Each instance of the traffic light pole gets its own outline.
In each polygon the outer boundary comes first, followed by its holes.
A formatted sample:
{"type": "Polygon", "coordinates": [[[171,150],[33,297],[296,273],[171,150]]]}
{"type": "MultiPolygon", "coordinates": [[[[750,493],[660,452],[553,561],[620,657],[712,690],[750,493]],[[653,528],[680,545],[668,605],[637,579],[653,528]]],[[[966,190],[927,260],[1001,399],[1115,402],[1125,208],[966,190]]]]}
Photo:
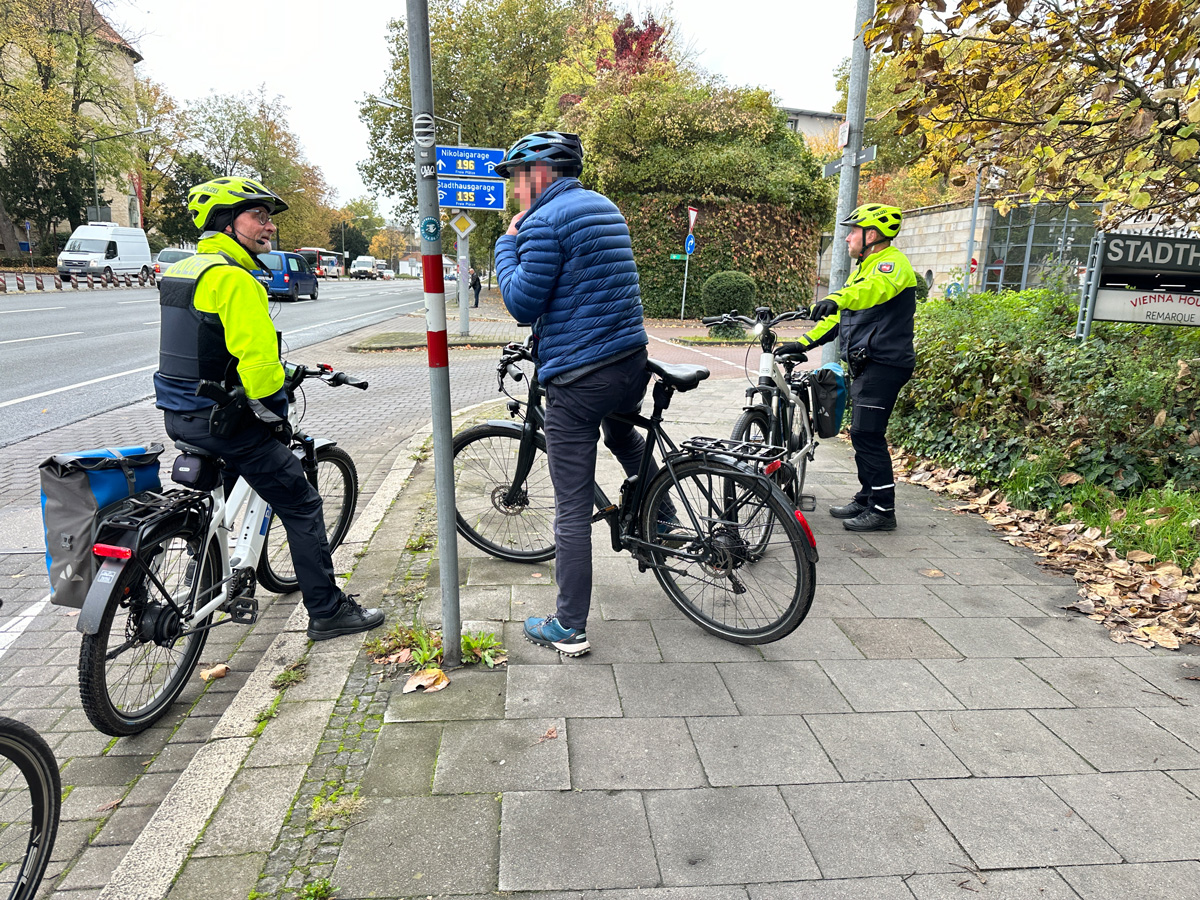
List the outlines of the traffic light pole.
{"type": "Polygon", "coordinates": [[[461,622],[452,445],[451,401],[449,380],[446,305],[436,170],[436,129],[433,100],[431,54],[427,0],[406,0],[409,49],[411,107],[413,116],[413,144],[420,229],[433,429],[433,451],[436,489],[444,661],[449,667],[461,663],[461,622]]]}

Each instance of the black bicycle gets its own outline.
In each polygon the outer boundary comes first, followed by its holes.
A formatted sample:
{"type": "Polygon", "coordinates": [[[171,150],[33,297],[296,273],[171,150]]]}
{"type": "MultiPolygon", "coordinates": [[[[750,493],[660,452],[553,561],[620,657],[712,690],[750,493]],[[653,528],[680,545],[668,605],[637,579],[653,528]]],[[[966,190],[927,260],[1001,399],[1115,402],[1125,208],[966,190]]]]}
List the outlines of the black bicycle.
{"type": "MultiPolygon", "coordinates": [[[[98,523],[98,539],[92,550],[102,561],[76,623],[82,635],[79,663],[80,699],[91,724],[108,735],[123,736],[142,732],[165,713],[184,687],[201,654],[210,629],[226,623],[253,624],[258,615],[257,584],[279,594],[298,588],[286,535],[269,505],[239,477],[226,495],[221,461],[200,448],[177,440],[176,445],[184,454],[171,476],[188,487],[140,493],[106,511],[98,523]]],[[[348,385],[366,390],[368,384],[326,367],[289,367],[286,385],[289,398],[290,449],[300,458],[309,481],[321,495],[328,545],[335,551],[350,527],[358,496],[358,476],[351,456],[328,439],[313,437],[299,427],[304,412],[295,400],[305,379],[318,379],[330,386],[348,385]]],[[[207,381],[201,388],[222,406],[236,400],[234,395],[207,381]]]]}
{"type": "Polygon", "coordinates": [[[44,740],[28,725],[0,716],[0,900],[33,900],[48,865],[59,823],[61,804],[61,785],[58,766],[53,753],[44,740]]]}
{"type": "Polygon", "coordinates": [[[814,406],[812,372],[796,371],[796,366],[807,360],[807,355],[799,349],[784,350],[774,329],[779,323],[809,318],[810,312],[803,308],[773,316],[769,308],[759,306],[753,319],[734,312],[702,319],[704,325],[737,325],[750,327],[761,348],[758,371],[758,381],[746,389],[746,396],[750,402],[731,430],[731,439],[787,448],[782,464],[773,477],[789,498],[803,511],[815,510],[815,497],[803,493],[808,462],[814,459],[818,442],[812,417],[814,406]]]}
{"type": "MultiPolygon", "coordinates": [[[[650,568],[674,604],[700,627],[726,640],[744,644],[773,642],[790,634],[807,616],[815,589],[816,543],[802,515],[771,478],[782,464],[784,449],[751,442],[699,437],[675,445],[662,429],[662,416],[675,392],[692,390],[710,374],[701,366],[673,365],[649,359],[648,370],[655,376],[652,415],[613,416],[647,431],[646,448],[637,473],[625,479],[616,504],[595,484],[593,522],[608,521],[613,549],[632,553],[642,572],[650,568]],[[662,447],[662,468],[651,478],[647,478],[656,449],[662,447]]],[[[495,557],[516,562],[544,561],[554,557],[554,496],[547,465],[542,388],[533,372],[524,402],[509,394],[505,381],[526,379],[519,363],[533,361],[528,342],[505,347],[497,370],[500,390],[509,396],[510,420],[491,421],[461,431],[454,439],[457,529],[468,541],[495,557]]]]}

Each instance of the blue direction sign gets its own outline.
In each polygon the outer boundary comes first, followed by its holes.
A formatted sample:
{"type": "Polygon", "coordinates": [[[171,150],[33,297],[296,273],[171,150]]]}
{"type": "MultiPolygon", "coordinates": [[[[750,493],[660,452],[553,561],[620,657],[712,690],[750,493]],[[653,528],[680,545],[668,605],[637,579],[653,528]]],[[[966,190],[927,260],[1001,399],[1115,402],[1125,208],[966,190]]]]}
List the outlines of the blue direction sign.
{"type": "Polygon", "coordinates": [[[437,146],[437,172],[439,176],[453,177],[496,178],[495,167],[504,158],[505,150],[497,148],[482,148],[455,146],[437,146]]]}
{"type": "Polygon", "coordinates": [[[692,255],[695,249],[695,239],[693,234],[688,234],[685,241],[685,251],[687,255],[692,255]]]}
{"type": "Polygon", "coordinates": [[[490,210],[502,210],[505,205],[505,181],[477,178],[437,178],[439,206],[451,208],[490,210]]]}

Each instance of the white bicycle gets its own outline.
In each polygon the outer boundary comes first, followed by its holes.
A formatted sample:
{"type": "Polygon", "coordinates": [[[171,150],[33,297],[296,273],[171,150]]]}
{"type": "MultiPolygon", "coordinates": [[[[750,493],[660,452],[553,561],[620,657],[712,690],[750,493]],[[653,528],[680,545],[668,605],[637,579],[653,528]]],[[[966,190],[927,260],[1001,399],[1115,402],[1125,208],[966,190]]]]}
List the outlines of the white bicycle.
{"type": "MultiPolygon", "coordinates": [[[[176,441],[186,459],[175,467],[174,479],[187,478],[189,487],[139,493],[103,513],[93,551],[102,561],[79,615],[77,627],[83,634],[78,667],[82,705],[92,725],[106,734],[121,736],[142,732],[165,713],[187,683],[211,629],[227,623],[252,624],[258,619],[257,583],[278,594],[299,588],[284,530],[270,506],[239,477],[226,498],[220,460],[200,448],[176,441]]],[[[294,433],[289,447],[304,463],[306,475],[322,496],[327,538],[332,551],[342,542],[350,526],[358,496],[358,475],[351,457],[328,439],[311,437],[299,428],[303,414],[296,402],[297,391],[306,379],[317,378],[329,386],[348,385],[366,390],[368,384],[325,366],[288,368],[289,420],[294,433]]]]}

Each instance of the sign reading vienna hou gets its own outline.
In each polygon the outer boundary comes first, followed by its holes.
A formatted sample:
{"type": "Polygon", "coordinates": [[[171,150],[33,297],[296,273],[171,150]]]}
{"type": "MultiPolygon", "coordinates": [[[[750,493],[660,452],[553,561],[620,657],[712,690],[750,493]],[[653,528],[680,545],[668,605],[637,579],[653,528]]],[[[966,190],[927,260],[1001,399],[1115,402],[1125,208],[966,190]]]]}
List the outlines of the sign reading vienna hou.
{"type": "Polygon", "coordinates": [[[1200,239],[1118,234],[1109,234],[1105,236],[1102,259],[1104,278],[1095,293],[1094,320],[1190,326],[1200,326],[1200,239]],[[1122,275],[1128,275],[1128,283],[1121,285],[1122,275]]]}

